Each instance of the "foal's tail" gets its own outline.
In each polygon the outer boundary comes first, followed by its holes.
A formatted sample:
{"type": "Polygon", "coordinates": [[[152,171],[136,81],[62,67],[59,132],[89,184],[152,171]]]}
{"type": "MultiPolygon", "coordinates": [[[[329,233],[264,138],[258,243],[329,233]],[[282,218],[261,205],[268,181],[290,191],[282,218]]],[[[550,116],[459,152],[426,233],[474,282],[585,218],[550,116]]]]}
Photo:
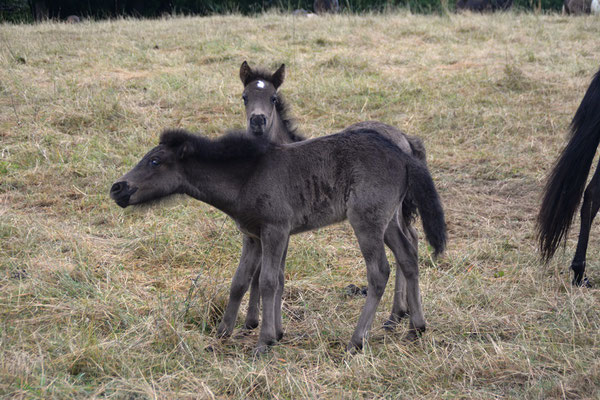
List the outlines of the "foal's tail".
{"type": "Polygon", "coordinates": [[[426,164],[421,160],[411,156],[408,165],[408,196],[414,203],[420,215],[427,240],[433,247],[436,256],[444,251],[447,239],[446,226],[442,204],[432,178],[426,164]]]}
{"type": "Polygon", "coordinates": [[[547,180],[536,226],[542,260],[546,261],[550,260],[561,242],[567,235],[575,212],[580,202],[595,153],[600,141],[600,70],[594,77],[584,97],[571,122],[570,131],[570,139],[567,145],[563,150],[547,180]]]}

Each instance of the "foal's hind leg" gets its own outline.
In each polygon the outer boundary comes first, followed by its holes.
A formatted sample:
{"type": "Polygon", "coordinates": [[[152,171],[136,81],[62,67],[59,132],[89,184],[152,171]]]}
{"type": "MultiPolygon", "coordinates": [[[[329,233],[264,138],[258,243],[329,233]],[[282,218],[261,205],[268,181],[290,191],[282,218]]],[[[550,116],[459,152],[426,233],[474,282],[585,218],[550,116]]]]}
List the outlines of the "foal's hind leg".
{"type": "Polygon", "coordinates": [[[251,330],[257,327],[259,323],[260,301],[259,279],[260,279],[261,264],[259,262],[257,267],[253,275],[251,284],[249,298],[248,309],[244,325],[245,329],[251,330]]]}
{"type": "MultiPolygon", "coordinates": [[[[414,338],[420,332],[425,331],[426,325],[422,309],[420,292],[418,278],[418,257],[415,237],[409,229],[405,234],[398,224],[389,224],[385,234],[385,242],[391,249],[406,281],[406,297],[410,318],[410,328],[409,337],[414,338]]],[[[391,319],[395,315],[392,313],[391,319]]]]}
{"type": "Polygon", "coordinates": [[[364,340],[372,324],[375,314],[378,305],[384,292],[389,276],[390,270],[385,251],[383,240],[383,228],[366,221],[357,215],[349,214],[349,219],[357,237],[361,251],[365,260],[367,269],[368,289],[366,302],[363,308],[357,325],[348,346],[348,350],[362,349],[364,340]]]}
{"type": "Polygon", "coordinates": [[[591,287],[591,284],[585,276],[586,259],[586,255],[588,244],[591,225],[600,207],[600,168],[597,168],[588,186],[585,191],[581,211],[581,223],[579,236],[575,255],[570,267],[574,272],[572,284],[575,286],[580,286],[591,287]]]}
{"type": "Polygon", "coordinates": [[[278,288],[276,294],[275,311],[275,328],[276,338],[278,341],[281,340],[284,334],[283,326],[282,313],[282,297],[284,288],[285,278],[285,263],[289,241],[285,247],[280,266],[279,270],[278,281],[278,288]]]}
{"type": "Polygon", "coordinates": [[[259,263],[261,254],[261,245],[260,240],[251,238],[244,234],[243,241],[242,254],[240,259],[240,263],[232,280],[230,291],[229,301],[224,314],[223,319],[218,328],[217,334],[223,337],[231,335],[233,331],[242,298],[247,290],[253,276],[256,268],[259,263]]]}
{"type": "MultiPolygon", "coordinates": [[[[394,329],[401,319],[408,315],[408,305],[406,297],[407,293],[407,284],[400,264],[400,260],[396,258],[396,266],[395,287],[392,311],[389,318],[384,324],[384,328],[390,330],[394,329]]],[[[401,248],[402,244],[398,242],[397,237],[393,232],[388,233],[388,231],[396,229],[401,229],[409,239],[416,255],[418,247],[418,237],[416,231],[412,225],[399,222],[399,217],[397,213],[388,225],[384,239],[386,244],[394,253],[395,258],[397,252],[394,252],[394,248],[401,248]]]]}

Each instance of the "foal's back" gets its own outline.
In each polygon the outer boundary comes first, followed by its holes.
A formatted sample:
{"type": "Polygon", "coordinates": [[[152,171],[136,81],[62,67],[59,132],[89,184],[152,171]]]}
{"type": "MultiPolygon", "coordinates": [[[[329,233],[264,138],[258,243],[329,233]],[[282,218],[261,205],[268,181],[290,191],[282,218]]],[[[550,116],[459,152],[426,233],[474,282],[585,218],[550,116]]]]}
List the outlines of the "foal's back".
{"type": "Polygon", "coordinates": [[[383,214],[388,214],[390,209],[398,206],[406,189],[406,160],[401,150],[392,143],[371,130],[362,129],[350,132],[345,132],[287,145],[275,145],[257,166],[255,172],[247,182],[244,193],[248,205],[255,208],[261,219],[277,219],[289,221],[291,233],[302,232],[342,221],[346,218],[349,209],[355,207],[373,207],[374,218],[379,212],[375,208],[380,208],[383,214]]]}

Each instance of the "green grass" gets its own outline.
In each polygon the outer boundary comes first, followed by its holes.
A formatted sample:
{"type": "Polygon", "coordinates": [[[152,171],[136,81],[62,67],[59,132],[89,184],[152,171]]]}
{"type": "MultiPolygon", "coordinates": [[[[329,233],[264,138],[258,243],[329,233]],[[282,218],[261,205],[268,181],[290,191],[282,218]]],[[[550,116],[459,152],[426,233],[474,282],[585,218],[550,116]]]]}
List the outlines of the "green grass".
{"type": "MultiPolygon", "coordinates": [[[[123,20],[77,24],[0,25],[0,396],[11,398],[589,398],[600,397],[600,299],[598,289],[570,288],[568,267],[576,235],[548,267],[540,266],[532,230],[544,178],[565,142],[568,124],[598,66],[600,26],[596,18],[520,14],[428,16],[401,14],[331,16],[305,19],[276,14],[248,17],[177,18],[152,21],[123,20]],[[273,69],[285,62],[288,71],[282,89],[304,134],[317,137],[362,120],[378,119],[425,139],[429,165],[445,205],[449,232],[448,251],[434,264],[423,241],[420,247],[421,285],[429,329],[417,343],[404,343],[405,323],[392,335],[380,328],[391,307],[391,285],[379,308],[369,343],[363,353],[349,357],[344,351],[365,299],[344,297],[343,288],[350,283],[365,285],[365,268],[350,227],[344,224],[293,237],[288,257],[284,303],[285,339],[265,357],[254,360],[251,352],[257,334],[220,341],[214,337],[242,245],[234,223],[207,205],[183,197],[152,209],[120,210],[108,197],[109,186],[155,144],[163,127],[183,127],[213,136],[244,124],[238,68],[243,60],[273,69]],[[185,298],[195,277],[197,286],[185,315],[185,298]]],[[[600,283],[598,228],[593,228],[587,274],[600,283]]]]}

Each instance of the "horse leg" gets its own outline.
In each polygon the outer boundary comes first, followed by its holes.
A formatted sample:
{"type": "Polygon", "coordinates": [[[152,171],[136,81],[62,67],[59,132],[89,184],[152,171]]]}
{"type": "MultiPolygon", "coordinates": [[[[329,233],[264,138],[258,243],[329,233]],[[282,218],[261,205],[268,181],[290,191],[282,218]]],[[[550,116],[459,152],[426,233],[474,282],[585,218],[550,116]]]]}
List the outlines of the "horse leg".
{"type": "Polygon", "coordinates": [[[252,277],[252,281],[250,289],[250,294],[247,314],[245,319],[244,328],[248,330],[254,329],[258,326],[259,322],[260,300],[259,280],[260,276],[261,267],[260,260],[256,269],[252,277]]]}
{"type": "Polygon", "coordinates": [[[589,236],[592,222],[597,214],[600,207],[600,168],[597,168],[590,182],[585,191],[580,214],[581,216],[581,223],[579,236],[576,251],[571,265],[574,275],[571,285],[578,286],[591,287],[591,284],[585,276],[586,258],[586,254],[589,240],[589,236]]]}
{"type": "Polygon", "coordinates": [[[402,260],[397,258],[397,254],[401,254],[403,246],[398,239],[398,235],[394,234],[394,230],[404,228],[403,230],[410,241],[411,247],[414,248],[414,253],[417,254],[418,239],[416,231],[412,225],[408,225],[403,222],[401,224],[398,220],[398,215],[393,219],[388,226],[384,238],[385,243],[392,251],[396,260],[396,267],[395,288],[393,300],[393,305],[391,314],[389,318],[384,324],[384,328],[390,330],[394,329],[401,319],[408,315],[408,306],[406,296],[407,284],[401,266],[402,260]]]}
{"type": "Polygon", "coordinates": [[[278,336],[277,327],[279,323],[275,320],[282,311],[275,309],[281,304],[278,300],[278,291],[282,291],[283,285],[281,281],[282,277],[282,272],[281,268],[289,238],[289,232],[280,228],[270,227],[266,227],[261,230],[262,256],[261,270],[259,279],[260,291],[263,306],[262,311],[262,319],[258,342],[255,352],[257,354],[266,352],[271,344],[277,340],[278,336]]]}
{"type": "Polygon", "coordinates": [[[259,240],[251,238],[244,234],[243,241],[242,253],[238,267],[233,278],[230,290],[229,301],[224,314],[223,319],[218,328],[217,334],[222,337],[230,336],[233,331],[242,298],[246,292],[254,274],[256,268],[260,261],[261,249],[261,244],[259,240]]]}
{"type": "Polygon", "coordinates": [[[284,251],[280,265],[278,277],[278,286],[276,294],[275,313],[275,329],[277,341],[281,340],[284,334],[283,326],[282,313],[282,297],[284,288],[285,274],[284,276],[285,266],[285,262],[287,254],[288,244],[286,243],[284,251]]]}
{"type": "MultiPolygon", "coordinates": [[[[258,325],[258,319],[260,303],[260,295],[259,284],[261,265],[259,264],[252,279],[252,285],[250,289],[250,296],[248,312],[246,317],[245,328],[250,330],[256,328],[258,325]]],[[[276,328],[277,340],[280,340],[283,336],[283,325],[281,311],[282,298],[284,283],[284,279],[285,261],[287,253],[287,245],[286,245],[279,273],[279,285],[277,293],[277,304],[275,308],[276,318],[275,320],[276,324],[276,328]]]]}
{"type": "Polygon", "coordinates": [[[410,228],[406,234],[398,225],[389,225],[386,231],[385,236],[386,243],[390,246],[398,264],[406,281],[407,288],[406,295],[410,317],[410,331],[408,335],[410,339],[416,338],[419,333],[425,331],[426,325],[422,309],[420,292],[418,278],[419,273],[418,268],[418,257],[415,238],[410,228]]]}
{"type": "Polygon", "coordinates": [[[353,351],[362,349],[364,340],[372,324],[375,314],[378,305],[384,292],[389,276],[390,270],[385,251],[383,240],[383,228],[375,226],[373,223],[361,220],[359,216],[353,216],[353,213],[349,213],[349,219],[357,237],[361,251],[366,262],[368,286],[367,298],[364,306],[361,312],[358,323],[347,347],[348,351],[353,351]]]}

